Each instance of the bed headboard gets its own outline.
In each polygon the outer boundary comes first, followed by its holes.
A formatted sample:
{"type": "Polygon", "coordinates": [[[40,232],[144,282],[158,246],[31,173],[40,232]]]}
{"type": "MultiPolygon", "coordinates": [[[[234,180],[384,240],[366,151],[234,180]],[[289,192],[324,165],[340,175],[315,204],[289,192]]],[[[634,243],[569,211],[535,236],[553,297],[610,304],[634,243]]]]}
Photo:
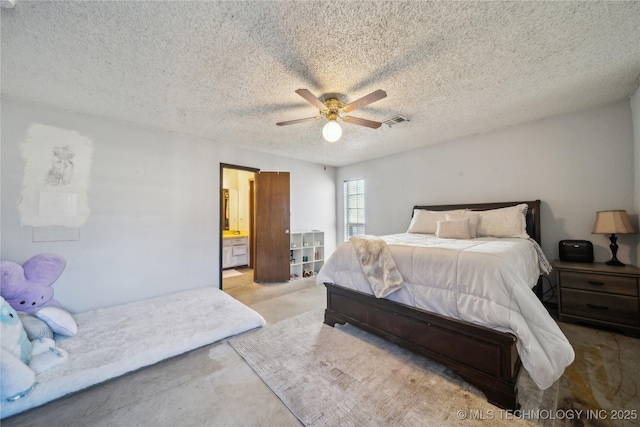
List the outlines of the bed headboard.
{"type": "Polygon", "coordinates": [[[414,209],[432,210],[436,211],[462,209],[467,209],[477,211],[508,207],[524,203],[528,205],[528,208],[526,218],[526,230],[529,235],[541,245],[540,212],[541,200],[535,200],[533,201],[502,202],[494,203],[462,204],[439,205],[427,206],[414,206],[414,209]]]}

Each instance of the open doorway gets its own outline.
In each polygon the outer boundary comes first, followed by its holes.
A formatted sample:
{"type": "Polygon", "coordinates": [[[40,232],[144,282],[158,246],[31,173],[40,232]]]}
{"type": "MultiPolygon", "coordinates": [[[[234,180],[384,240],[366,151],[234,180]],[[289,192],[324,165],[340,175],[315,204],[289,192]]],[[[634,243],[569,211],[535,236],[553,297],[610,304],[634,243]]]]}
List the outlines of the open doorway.
{"type": "Polygon", "coordinates": [[[272,172],[263,172],[258,169],[220,163],[220,282],[220,288],[226,290],[227,286],[240,285],[235,282],[245,279],[233,279],[241,274],[247,279],[252,276],[252,282],[259,283],[287,282],[290,277],[290,173],[282,171],[272,172]],[[239,271],[236,267],[244,269],[239,271]]]}
{"type": "Polygon", "coordinates": [[[260,170],[235,165],[221,164],[220,176],[221,190],[220,202],[221,212],[221,257],[220,261],[221,269],[220,276],[221,289],[226,290],[249,284],[254,282],[253,268],[255,257],[255,174],[260,170]]]}

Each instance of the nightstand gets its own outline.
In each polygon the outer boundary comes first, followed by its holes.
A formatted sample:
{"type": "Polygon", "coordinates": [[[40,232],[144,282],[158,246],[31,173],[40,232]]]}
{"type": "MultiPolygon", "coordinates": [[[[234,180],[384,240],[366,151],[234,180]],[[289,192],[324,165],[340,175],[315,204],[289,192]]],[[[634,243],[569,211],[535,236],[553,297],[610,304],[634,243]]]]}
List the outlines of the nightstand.
{"type": "Polygon", "coordinates": [[[640,306],[639,302],[640,268],[629,265],[623,267],[611,266],[601,263],[572,263],[555,260],[554,265],[557,277],[559,312],[560,321],[570,323],[583,322],[618,329],[631,336],[640,337],[640,306]]]}

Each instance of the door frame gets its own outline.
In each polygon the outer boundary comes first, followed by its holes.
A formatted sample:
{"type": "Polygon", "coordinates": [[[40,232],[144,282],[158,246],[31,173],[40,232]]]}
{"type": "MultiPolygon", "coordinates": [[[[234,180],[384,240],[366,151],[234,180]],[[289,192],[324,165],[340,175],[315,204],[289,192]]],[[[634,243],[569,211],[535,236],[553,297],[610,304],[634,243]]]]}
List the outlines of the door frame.
{"type": "MultiPolygon", "coordinates": [[[[232,169],[252,172],[256,174],[260,172],[260,169],[256,168],[238,165],[224,163],[220,163],[219,178],[218,202],[219,204],[219,219],[218,223],[219,233],[219,289],[222,290],[223,284],[222,274],[223,270],[222,266],[223,264],[223,233],[222,218],[224,214],[223,209],[222,197],[224,169],[232,169]]],[[[250,238],[251,244],[255,245],[255,240],[250,238]]],[[[254,219],[250,217],[250,224],[253,224],[254,219]]],[[[255,248],[250,248],[250,252],[255,250],[255,248]]]]}

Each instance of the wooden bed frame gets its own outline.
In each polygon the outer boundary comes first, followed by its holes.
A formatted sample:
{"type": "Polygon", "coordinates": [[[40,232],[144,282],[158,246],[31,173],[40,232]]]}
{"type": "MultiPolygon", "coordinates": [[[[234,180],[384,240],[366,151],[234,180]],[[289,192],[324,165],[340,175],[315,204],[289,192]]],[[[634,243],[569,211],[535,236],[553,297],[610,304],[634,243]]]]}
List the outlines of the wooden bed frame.
{"type": "MultiPolygon", "coordinates": [[[[467,322],[450,318],[420,309],[391,301],[329,283],[325,284],[327,289],[327,305],[324,323],[330,326],[348,323],[438,362],[456,371],[464,380],[480,389],[487,397],[489,402],[501,408],[514,410],[519,408],[516,385],[521,364],[516,347],[516,337],[509,333],[504,333],[467,322]]],[[[533,201],[458,205],[416,206],[413,209],[438,210],[449,210],[465,208],[473,210],[485,210],[511,206],[525,202],[529,207],[527,214],[527,233],[540,244],[540,200],[533,201]]]]}

